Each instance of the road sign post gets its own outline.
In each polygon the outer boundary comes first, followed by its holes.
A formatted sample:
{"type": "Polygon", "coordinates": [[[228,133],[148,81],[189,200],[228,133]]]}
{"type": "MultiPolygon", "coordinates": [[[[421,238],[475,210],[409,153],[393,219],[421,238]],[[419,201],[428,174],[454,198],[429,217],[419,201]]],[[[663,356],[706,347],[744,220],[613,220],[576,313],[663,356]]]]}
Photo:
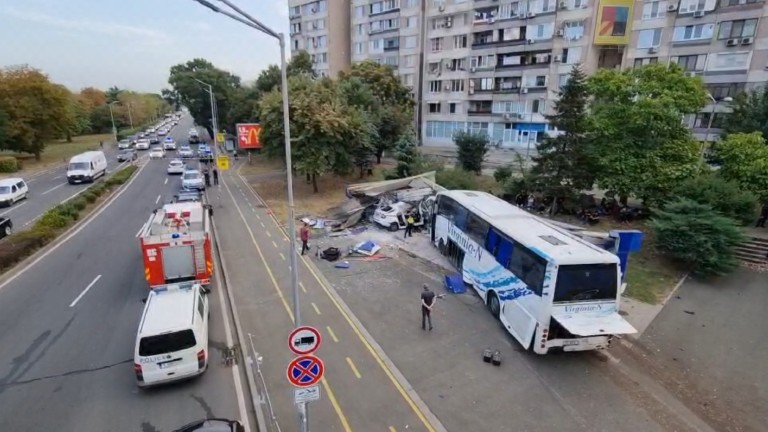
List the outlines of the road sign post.
{"type": "Polygon", "coordinates": [[[320,387],[316,385],[310,387],[302,388],[298,388],[294,389],[294,404],[302,404],[311,402],[316,401],[320,399],[320,387]]]}
{"type": "Polygon", "coordinates": [[[290,334],[288,340],[289,349],[298,355],[304,355],[313,353],[320,347],[322,340],[321,336],[318,330],[310,326],[302,326],[293,330],[290,334]]]}
{"type": "Polygon", "coordinates": [[[216,163],[218,168],[222,171],[225,171],[229,169],[229,160],[227,155],[226,154],[222,154],[217,157],[216,163]]]}
{"type": "Polygon", "coordinates": [[[314,386],[322,379],[324,372],[324,364],[318,357],[311,355],[303,355],[296,358],[289,363],[287,370],[287,376],[290,383],[299,388],[305,388],[314,386]]]}

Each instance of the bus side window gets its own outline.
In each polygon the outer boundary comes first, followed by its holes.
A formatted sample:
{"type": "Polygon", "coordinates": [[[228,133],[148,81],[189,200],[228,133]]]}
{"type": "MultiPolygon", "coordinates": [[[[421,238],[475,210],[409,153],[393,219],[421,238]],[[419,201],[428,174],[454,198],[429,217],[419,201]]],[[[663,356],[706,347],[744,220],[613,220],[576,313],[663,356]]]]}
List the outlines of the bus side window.
{"type": "Polygon", "coordinates": [[[487,234],[490,232],[488,223],[473,213],[469,213],[468,216],[466,228],[466,232],[469,237],[479,244],[483,244],[483,240],[487,238],[487,234]]]}
{"type": "Polygon", "coordinates": [[[499,245],[500,237],[495,230],[492,228],[488,230],[485,245],[485,249],[490,252],[492,255],[496,256],[499,245]]]}
{"type": "Polygon", "coordinates": [[[509,262],[508,269],[524,282],[537,296],[541,296],[545,271],[547,263],[540,257],[519,243],[515,243],[514,248],[514,252],[509,262]]]}
{"type": "Polygon", "coordinates": [[[497,252],[495,255],[497,259],[497,262],[503,266],[508,268],[508,264],[513,251],[513,243],[504,237],[500,237],[498,244],[497,252]]]}

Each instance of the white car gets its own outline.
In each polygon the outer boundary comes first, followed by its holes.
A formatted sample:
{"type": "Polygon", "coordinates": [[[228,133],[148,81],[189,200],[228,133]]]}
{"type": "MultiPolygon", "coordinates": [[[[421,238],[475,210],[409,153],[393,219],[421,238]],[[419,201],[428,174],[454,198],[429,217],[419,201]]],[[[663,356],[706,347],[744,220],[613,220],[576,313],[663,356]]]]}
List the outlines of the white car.
{"type": "Polygon", "coordinates": [[[179,149],[177,153],[179,157],[184,158],[192,158],[194,157],[194,153],[192,149],[188,146],[184,146],[179,149]]]}
{"type": "Polygon", "coordinates": [[[162,128],[157,131],[157,135],[162,136],[163,136],[167,135],[168,131],[166,128],[162,128]]]}
{"type": "Polygon", "coordinates": [[[127,149],[129,149],[131,146],[131,141],[127,139],[123,139],[118,142],[118,149],[122,150],[127,149]]]}
{"type": "Polygon", "coordinates": [[[205,185],[204,180],[202,174],[197,170],[185,170],[182,175],[182,189],[205,190],[205,185]]]}
{"type": "Polygon", "coordinates": [[[160,159],[165,157],[165,152],[163,148],[158,146],[157,147],[153,147],[150,151],[149,156],[150,159],[160,159]]]}
{"type": "Polygon", "coordinates": [[[147,134],[154,134],[156,131],[156,129],[154,128],[150,128],[146,130],[147,134]]]}
{"type": "Polygon", "coordinates": [[[170,161],[170,162],[167,169],[167,174],[171,175],[172,174],[183,174],[185,171],[185,165],[183,161],[179,159],[174,159],[170,161]]]}
{"type": "Polygon", "coordinates": [[[26,199],[29,191],[27,185],[23,179],[19,178],[7,178],[5,179],[0,179],[0,204],[5,205],[9,207],[19,200],[26,199]]]}
{"type": "Polygon", "coordinates": [[[163,148],[166,150],[176,150],[176,144],[173,140],[173,139],[169,137],[164,140],[163,144],[163,148]]]}
{"type": "Polygon", "coordinates": [[[137,141],[135,148],[138,150],[148,150],[150,147],[149,140],[145,138],[142,138],[137,141]]]}
{"type": "Polygon", "coordinates": [[[196,128],[192,128],[191,130],[190,128],[189,135],[191,137],[198,137],[199,135],[199,134],[196,128]]]}

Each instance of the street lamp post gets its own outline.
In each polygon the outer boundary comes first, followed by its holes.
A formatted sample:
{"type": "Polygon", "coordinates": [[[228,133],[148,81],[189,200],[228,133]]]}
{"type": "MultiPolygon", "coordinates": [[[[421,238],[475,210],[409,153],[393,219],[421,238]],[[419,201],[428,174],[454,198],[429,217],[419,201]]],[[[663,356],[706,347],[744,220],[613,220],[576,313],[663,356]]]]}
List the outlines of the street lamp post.
{"type": "Polygon", "coordinates": [[[128,114],[129,116],[129,122],[132,130],[134,127],[132,116],[132,107],[130,103],[127,103],[128,114]]]}
{"type": "Polygon", "coordinates": [[[118,103],[118,101],[113,101],[108,104],[109,108],[112,127],[113,138],[116,143],[117,141],[117,129],[115,123],[112,107],[113,104],[118,103]]]}
{"type": "Polygon", "coordinates": [[[727,104],[733,101],[734,98],[728,97],[718,100],[713,97],[711,93],[707,93],[708,99],[712,102],[712,106],[709,117],[704,140],[702,143],[700,153],[700,166],[703,166],[705,159],[705,152],[709,145],[709,139],[714,117],[716,112],[716,108],[719,103],[723,103],[727,104]]]}
{"type": "Polygon", "coordinates": [[[214,150],[214,154],[217,154],[216,135],[218,131],[217,117],[216,113],[215,104],[215,97],[212,85],[195,78],[192,78],[197,82],[207,87],[207,92],[209,93],[210,101],[210,105],[212,121],[213,135],[212,137],[214,150]]]}
{"type": "MultiPolygon", "coordinates": [[[[285,35],[274,31],[233,4],[228,0],[219,0],[242,16],[235,15],[212,4],[207,0],[194,0],[217,13],[219,13],[278,40],[280,49],[282,98],[283,108],[284,140],[286,167],[286,175],[288,206],[288,234],[290,239],[288,252],[290,257],[291,283],[293,302],[294,325],[298,328],[301,324],[301,319],[299,297],[297,254],[296,249],[296,232],[291,147],[288,85],[285,40],[285,35]]],[[[297,404],[298,411],[299,431],[308,432],[308,408],[306,403],[297,404]]]]}

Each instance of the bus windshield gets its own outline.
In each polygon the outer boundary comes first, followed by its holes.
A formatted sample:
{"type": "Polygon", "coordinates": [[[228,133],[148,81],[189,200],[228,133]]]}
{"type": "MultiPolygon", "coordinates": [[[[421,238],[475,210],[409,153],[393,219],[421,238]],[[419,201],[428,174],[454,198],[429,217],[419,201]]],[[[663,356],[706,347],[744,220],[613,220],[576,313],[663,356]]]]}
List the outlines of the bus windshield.
{"type": "Polygon", "coordinates": [[[554,302],[588,301],[601,300],[616,300],[618,285],[618,275],[617,264],[585,264],[583,265],[560,265],[558,271],[554,298],[554,302]]]}

